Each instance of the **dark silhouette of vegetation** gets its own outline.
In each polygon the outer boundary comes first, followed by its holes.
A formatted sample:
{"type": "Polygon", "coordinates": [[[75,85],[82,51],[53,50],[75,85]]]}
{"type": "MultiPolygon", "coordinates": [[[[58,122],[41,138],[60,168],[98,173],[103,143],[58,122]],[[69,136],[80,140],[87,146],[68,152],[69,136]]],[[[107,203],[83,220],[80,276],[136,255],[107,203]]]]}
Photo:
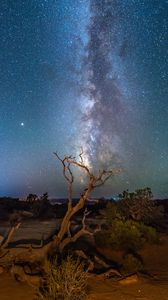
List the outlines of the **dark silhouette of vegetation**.
{"type": "Polygon", "coordinates": [[[127,218],[131,218],[136,221],[141,221],[146,223],[150,223],[153,219],[161,215],[162,213],[162,208],[160,205],[159,208],[153,200],[153,195],[151,189],[148,187],[144,188],[135,190],[134,192],[130,192],[127,190],[120,194],[119,195],[118,207],[120,211],[120,215],[123,211],[123,215],[127,218]]]}
{"type": "Polygon", "coordinates": [[[26,200],[29,204],[33,204],[34,202],[38,200],[38,196],[35,194],[31,194],[31,193],[27,196],[26,200]]]}
{"type": "Polygon", "coordinates": [[[41,197],[37,198],[36,197],[36,201],[30,203],[30,208],[32,212],[34,217],[37,218],[48,218],[55,217],[55,216],[54,212],[53,207],[50,203],[49,199],[48,198],[48,193],[44,193],[41,197]]]}

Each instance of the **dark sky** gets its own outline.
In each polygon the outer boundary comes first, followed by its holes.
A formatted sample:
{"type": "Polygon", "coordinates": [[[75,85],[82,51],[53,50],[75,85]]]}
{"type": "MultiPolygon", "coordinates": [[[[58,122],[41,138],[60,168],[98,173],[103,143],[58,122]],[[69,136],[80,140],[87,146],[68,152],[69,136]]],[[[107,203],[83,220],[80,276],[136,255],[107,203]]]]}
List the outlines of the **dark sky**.
{"type": "MultiPolygon", "coordinates": [[[[82,145],[85,152],[85,162],[94,170],[105,167],[121,167],[123,171],[106,184],[104,188],[96,192],[97,195],[110,196],[127,188],[131,190],[147,186],[151,187],[156,197],[168,197],[168,191],[168,7],[168,0],[29,0],[0,0],[0,97],[0,195],[23,196],[29,193],[41,194],[47,191],[51,197],[66,196],[66,188],[61,173],[61,167],[52,153],[57,150],[60,155],[69,154],[77,155],[82,145]]],[[[82,175],[76,174],[75,196],[79,190],[79,186],[83,179],[82,175]]]]}

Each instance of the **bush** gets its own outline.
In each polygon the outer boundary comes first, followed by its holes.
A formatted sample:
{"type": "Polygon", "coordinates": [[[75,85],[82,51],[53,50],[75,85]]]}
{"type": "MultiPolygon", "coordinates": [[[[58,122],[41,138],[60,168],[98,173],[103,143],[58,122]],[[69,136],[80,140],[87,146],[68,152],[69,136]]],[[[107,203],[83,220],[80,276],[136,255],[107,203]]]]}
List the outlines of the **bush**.
{"type": "Polygon", "coordinates": [[[134,222],[130,221],[115,220],[111,228],[110,233],[110,241],[114,248],[119,249],[126,250],[124,251],[133,250],[137,250],[142,246],[143,240],[141,237],[141,233],[134,222]]]}
{"type": "Polygon", "coordinates": [[[135,273],[139,271],[142,271],[143,269],[143,265],[141,260],[136,256],[132,254],[128,254],[126,255],[125,255],[123,263],[123,270],[130,273],[135,273]]]}
{"type": "Polygon", "coordinates": [[[38,294],[36,299],[41,300],[78,300],[83,299],[86,295],[87,279],[87,275],[84,271],[83,266],[79,260],[74,260],[72,257],[68,256],[66,260],[65,260],[59,265],[56,260],[52,263],[48,261],[45,266],[45,282],[41,288],[39,289],[38,294]]]}
{"type": "Polygon", "coordinates": [[[152,227],[144,224],[141,221],[140,223],[136,223],[136,225],[139,231],[141,232],[141,237],[145,240],[143,241],[150,244],[157,243],[159,242],[159,236],[155,228],[152,227]]]}
{"type": "Polygon", "coordinates": [[[107,220],[107,223],[110,227],[113,224],[114,220],[123,220],[128,219],[128,218],[125,211],[123,211],[123,208],[121,204],[120,206],[120,201],[116,202],[114,202],[110,203],[110,202],[107,204],[106,209],[105,211],[107,220]]]}
{"type": "Polygon", "coordinates": [[[137,222],[132,220],[125,220],[127,221],[121,220],[117,219],[113,220],[113,224],[110,226],[108,230],[103,231],[95,236],[96,244],[101,247],[101,246],[105,246],[110,245],[116,250],[122,250],[128,252],[128,251],[132,251],[136,252],[138,250],[143,246],[145,242],[152,243],[157,241],[157,234],[155,229],[151,227],[147,226],[142,223],[137,222]]]}

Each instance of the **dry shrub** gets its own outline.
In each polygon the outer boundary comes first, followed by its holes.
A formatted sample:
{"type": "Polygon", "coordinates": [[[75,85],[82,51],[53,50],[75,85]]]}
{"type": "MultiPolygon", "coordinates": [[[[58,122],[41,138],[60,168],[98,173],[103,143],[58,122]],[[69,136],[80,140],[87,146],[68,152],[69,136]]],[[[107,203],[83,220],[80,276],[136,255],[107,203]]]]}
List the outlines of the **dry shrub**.
{"type": "Polygon", "coordinates": [[[56,259],[52,263],[47,260],[45,267],[45,282],[42,287],[39,288],[38,294],[36,299],[41,300],[79,300],[84,299],[86,295],[87,283],[87,274],[84,270],[84,265],[78,260],[74,260],[70,255],[64,260],[59,265],[56,259]]]}

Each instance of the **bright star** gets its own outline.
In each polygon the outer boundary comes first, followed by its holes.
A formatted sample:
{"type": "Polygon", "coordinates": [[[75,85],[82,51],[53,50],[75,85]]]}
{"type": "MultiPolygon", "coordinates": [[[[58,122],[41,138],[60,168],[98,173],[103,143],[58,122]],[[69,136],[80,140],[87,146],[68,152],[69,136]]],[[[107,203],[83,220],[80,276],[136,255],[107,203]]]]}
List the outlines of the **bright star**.
{"type": "Polygon", "coordinates": [[[25,125],[23,121],[22,123],[21,121],[20,126],[24,127],[24,125],[25,125]]]}

